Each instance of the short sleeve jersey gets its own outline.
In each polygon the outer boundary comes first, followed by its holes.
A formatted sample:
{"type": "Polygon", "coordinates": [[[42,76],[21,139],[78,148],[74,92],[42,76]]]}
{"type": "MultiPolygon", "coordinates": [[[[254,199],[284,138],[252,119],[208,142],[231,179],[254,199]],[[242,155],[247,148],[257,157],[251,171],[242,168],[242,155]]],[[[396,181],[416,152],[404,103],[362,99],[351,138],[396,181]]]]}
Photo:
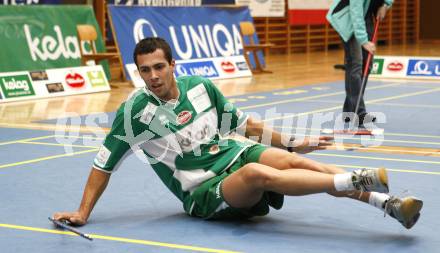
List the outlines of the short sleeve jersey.
{"type": "Polygon", "coordinates": [[[154,170],[163,182],[183,203],[185,211],[189,212],[192,202],[190,195],[199,185],[227,169],[250,144],[223,137],[246,123],[247,116],[228,101],[210,80],[196,76],[177,78],[177,84],[180,94],[176,104],[164,103],[151,92],[144,88],[136,93],[119,108],[111,129],[93,162],[95,168],[110,173],[116,170],[125,157],[133,151],[147,159],[154,170]]]}

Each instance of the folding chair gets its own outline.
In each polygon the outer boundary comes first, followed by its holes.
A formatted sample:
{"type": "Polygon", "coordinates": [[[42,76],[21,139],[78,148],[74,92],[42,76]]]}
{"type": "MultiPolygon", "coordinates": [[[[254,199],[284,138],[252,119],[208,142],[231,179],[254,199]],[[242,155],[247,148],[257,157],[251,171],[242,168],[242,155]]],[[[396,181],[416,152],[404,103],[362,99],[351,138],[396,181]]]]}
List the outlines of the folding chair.
{"type": "Polygon", "coordinates": [[[260,51],[264,51],[275,45],[271,43],[260,44],[256,44],[253,38],[256,32],[253,23],[247,21],[245,22],[240,22],[240,31],[243,43],[244,56],[247,62],[251,69],[252,73],[272,73],[272,71],[266,70],[263,67],[257,53],[260,51]],[[252,65],[250,63],[249,54],[252,54],[255,61],[255,68],[252,68],[252,65]],[[249,44],[245,45],[245,38],[248,38],[249,44]]]}

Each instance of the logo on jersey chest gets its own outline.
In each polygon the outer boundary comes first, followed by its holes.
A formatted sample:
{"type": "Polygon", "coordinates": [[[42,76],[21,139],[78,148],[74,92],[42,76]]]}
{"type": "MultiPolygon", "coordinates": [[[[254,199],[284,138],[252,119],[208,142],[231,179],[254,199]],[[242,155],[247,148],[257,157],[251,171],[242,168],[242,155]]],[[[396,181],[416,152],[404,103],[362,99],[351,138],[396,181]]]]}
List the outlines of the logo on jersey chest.
{"type": "Polygon", "coordinates": [[[220,150],[219,146],[216,144],[215,144],[210,147],[208,153],[209,151],[209,154],[213,155],[217,154],[220,150]]]}
{"type": "Polygon", "coordinates": [[[192,116],[192,113],[189,111],[184,111],[180,112],[177,116],[176,121],[179,125],[183,125],[187,123],[191,120],[192,116]]]}

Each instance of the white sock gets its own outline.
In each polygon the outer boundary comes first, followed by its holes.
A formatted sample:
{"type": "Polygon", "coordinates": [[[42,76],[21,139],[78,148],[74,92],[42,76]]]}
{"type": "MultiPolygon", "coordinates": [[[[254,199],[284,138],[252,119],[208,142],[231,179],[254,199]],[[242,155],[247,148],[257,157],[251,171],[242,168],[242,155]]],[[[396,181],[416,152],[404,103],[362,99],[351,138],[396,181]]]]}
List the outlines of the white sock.
{"type": "Polygon", "coordinates": [[[375,192],[371,192],[370,195],[369,200],[369,204],[378,208],[381,210],[384,210],[384,205],[385,201],[387,201],[390,197],[388,194],[375,192]]]}
{"type": "Polygon", "coordinates": [[[341,174],[335,174],[334,177],[334,184],[336,191],[346,191],[355,190],[355,189],[352,182],[352,173],[345,173],[341,174]]]}

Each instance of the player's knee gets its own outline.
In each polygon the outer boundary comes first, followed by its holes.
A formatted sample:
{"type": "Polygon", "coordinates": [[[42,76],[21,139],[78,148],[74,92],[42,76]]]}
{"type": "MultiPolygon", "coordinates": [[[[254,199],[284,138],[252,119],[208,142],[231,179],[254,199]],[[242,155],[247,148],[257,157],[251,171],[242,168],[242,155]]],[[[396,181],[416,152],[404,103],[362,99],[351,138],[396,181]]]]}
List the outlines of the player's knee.
{"type": "Polygon", "coordinates": [[[283,169],[300,168],[303,166],[304,159],[298,155],[292,153],[292,154],[289,155],[284,157],[280,162],[283,169]]]}
{"type": "Polygon", "coordinates": [[[257,163],[251,163],[247,164],[241,169],[240,170],[242,174],[243,181],[248,184],[251,184],[258,187],[259,188],[263,189],[267,189],[270,184],[275,180],[276,176],[274,173],[270,173],[269,169],[268,168],[257,163]]]}

